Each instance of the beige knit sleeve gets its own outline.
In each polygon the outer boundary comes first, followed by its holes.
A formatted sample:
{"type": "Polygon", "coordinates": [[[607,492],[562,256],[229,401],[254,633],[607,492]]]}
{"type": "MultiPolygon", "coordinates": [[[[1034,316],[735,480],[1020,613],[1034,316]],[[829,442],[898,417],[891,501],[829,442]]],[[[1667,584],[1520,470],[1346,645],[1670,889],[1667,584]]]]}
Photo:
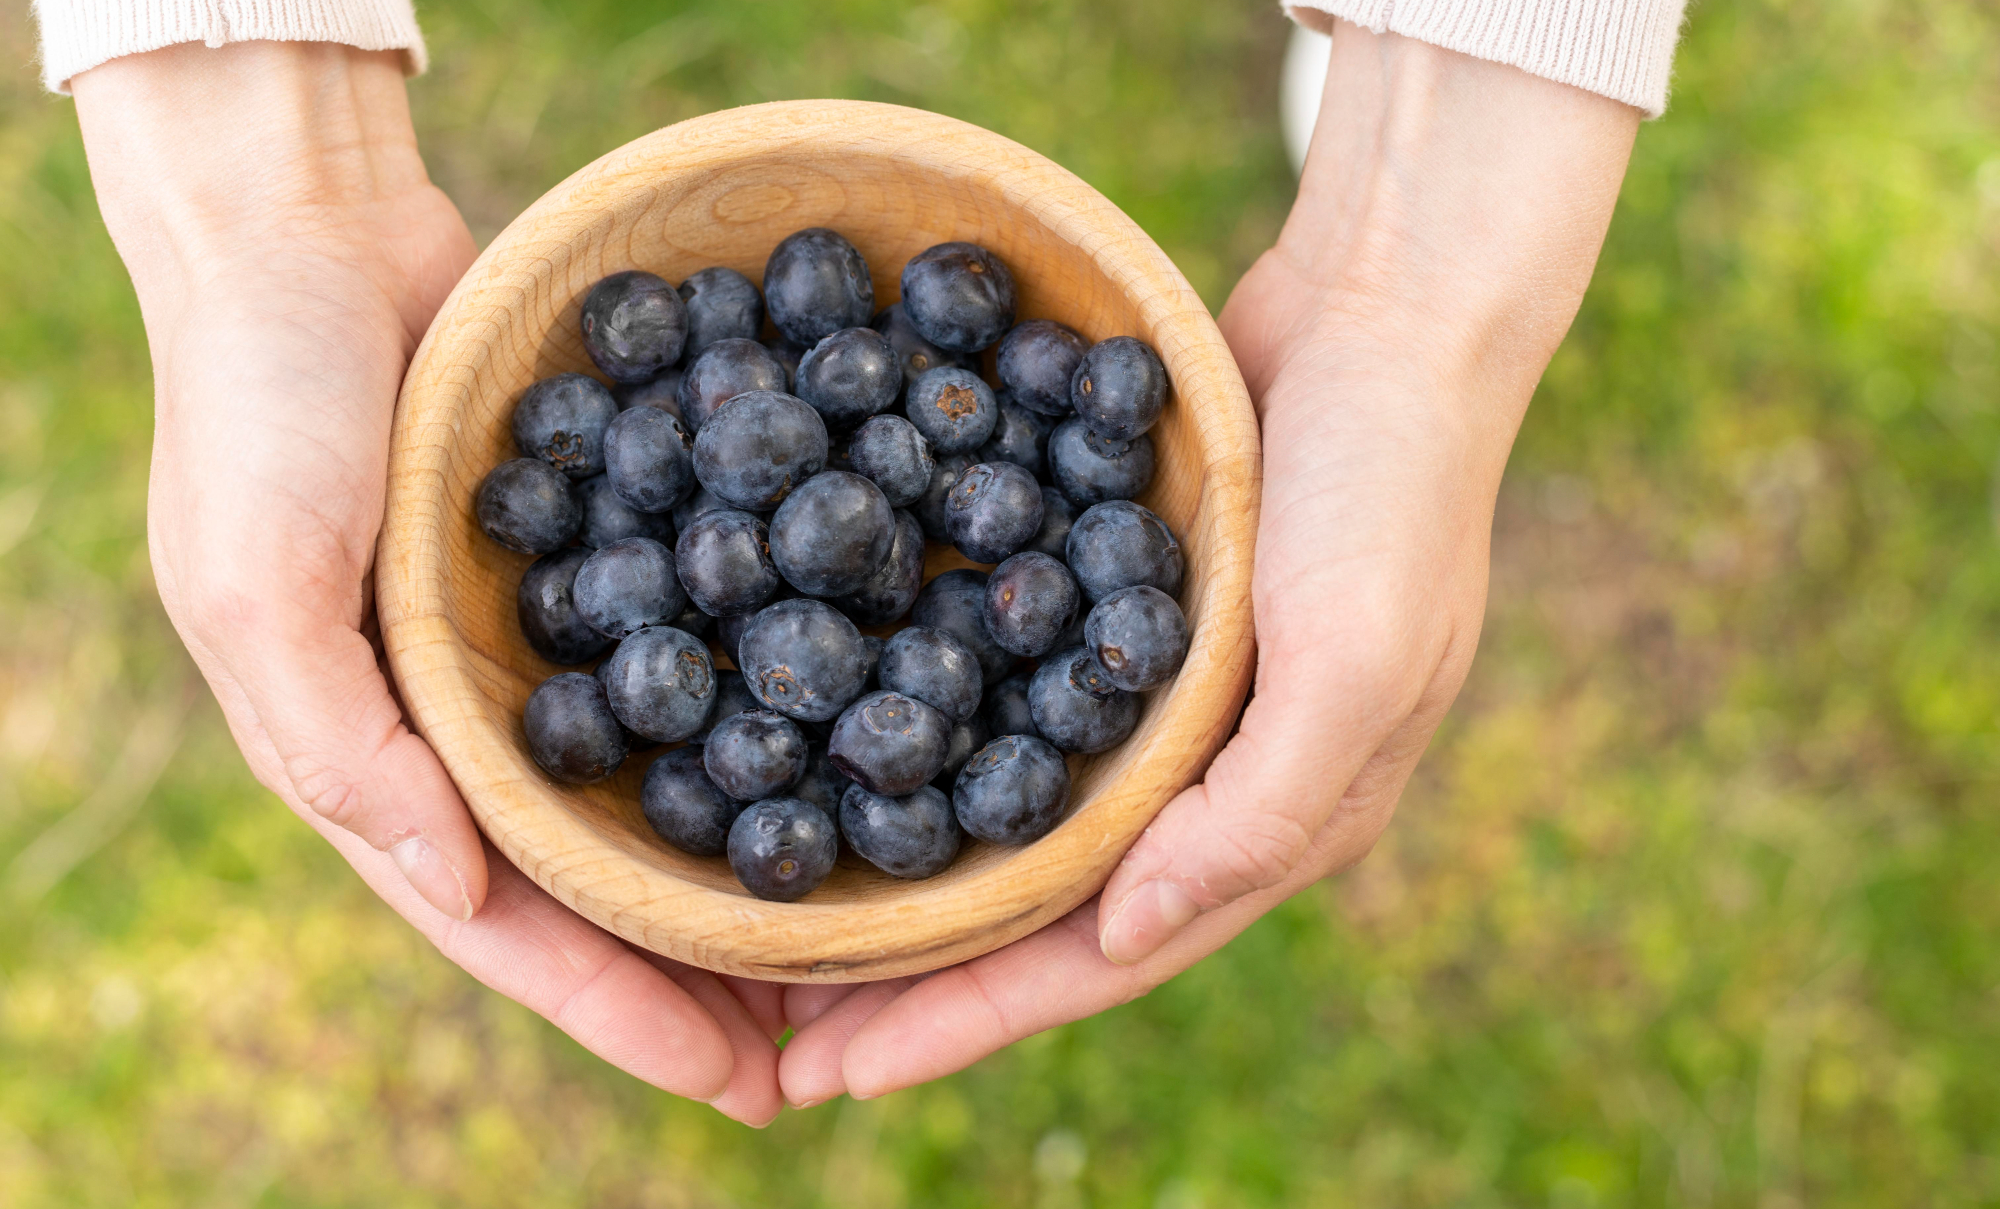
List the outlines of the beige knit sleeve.
{"type": "Polygon", "coordinates": [[[409,0],[33,0],[41,32],[42,81],[49,90],[67,94],[70,77],[110,59],[192,41],[212,46],[254,40],[334,42],[369,50],[403,51],[407,71],[415,75],[427,66],[424,43],[409,0]]]}
{"type": "Polygon", "coordinates": [[[1673,56],[1686,0],[1284,0],[1287,13],[1306,27],[1327,32],[1336,18],[1382,33],[1389,32],[1484,59],[1516,66],[1530,73],[1621,101],[1657,118],[1665,109],[1673,56]]]}

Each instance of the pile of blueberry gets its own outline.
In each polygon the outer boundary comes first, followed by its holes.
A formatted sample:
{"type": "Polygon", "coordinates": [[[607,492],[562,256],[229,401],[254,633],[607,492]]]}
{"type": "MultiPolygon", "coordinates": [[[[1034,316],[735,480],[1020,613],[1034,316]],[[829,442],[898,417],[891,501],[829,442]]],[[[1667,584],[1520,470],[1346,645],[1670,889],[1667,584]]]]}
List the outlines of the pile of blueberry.
{"type": "Polygon", "coordinates": [[[841,844],[895,877],[927,878],[953,861],[964,833],[998,844],[1027,844],[1054,829],[1070,803],[1065,752],[1097,753],[1124,741],[1138,721],[1139,693],[1170,681],[1186,658],[1190,630],[1178,603],[1184,553],[1162,519],[1132,500],[1154,475],[1153,427],[1170,387],[1156,352],[1129,336],[1092,344],[1059,322],[1015,319],[1016,287],[1009,267],[981,246],[941,243],[905,264],[899,302],[876,313],[870,270],[851,242],[829,229],[795,232],[770,254],[761,291],[733,269],[705,268],[677,287],[648,272],[618,272],[595,285],[582,305],[582,341],[611,386],[574,372],[535,382],[519,398],[511,424],[520,457],[495,467],[477,491],[477,522],[500,545],[537,557],[518,586],[519,624],[532,647],[555,664],[597,668],[552,676],[530,695],[523,722],[532,756],[551,777],[582,784],[609,777],[633,750],[686,741],[654,761],[643,778],[642,812],[664,840],[694,855],[727,855],[741,883],[761,898],[795,901],[828,876],[841,844]],[[923,581],[927,540],[950,544],[991,573],[959,568],[923,581]],[[995,347],[996,390],[981,375],[982,352],[995,347]]]}

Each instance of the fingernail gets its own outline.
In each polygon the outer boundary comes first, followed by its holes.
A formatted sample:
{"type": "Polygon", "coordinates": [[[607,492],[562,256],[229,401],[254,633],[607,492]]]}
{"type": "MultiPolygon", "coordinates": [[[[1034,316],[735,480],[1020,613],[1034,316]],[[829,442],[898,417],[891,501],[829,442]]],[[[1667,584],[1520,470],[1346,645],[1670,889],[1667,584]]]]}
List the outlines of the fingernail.
{"type": "Polygon", "coordinates": [[[472,919],[473,906],[462,881],[433,845],[424,836],[415,836],[392,847],[389,853],[412,887],[429,903],[443,914],[463,922],[472,919]]]}
{"type": "Polygon", "coordinates": [[[818,1106],[826,1101],[823,1099],[815,1099],[811,1100],[793,1102],[793,1107],[797,1110],[803,1111],[818,1106]]]}
{"type": "Polygon", "coordinates": [[[856,1101],[868,1101],[876,1098],[885,1093],[864,1093],[849,1091],[849,1099],[856,1101]]]}
{"type": "Polygon", "coordinates": [[[1146,959],[1164,945],[1199,913],[1198,905],[1184,890],[1172,882],[1157,879],[1145,883],[1130,894],[1103,931],[1101,945],[1104,955],[1115,964],[1130,965],[1146,959]]]}

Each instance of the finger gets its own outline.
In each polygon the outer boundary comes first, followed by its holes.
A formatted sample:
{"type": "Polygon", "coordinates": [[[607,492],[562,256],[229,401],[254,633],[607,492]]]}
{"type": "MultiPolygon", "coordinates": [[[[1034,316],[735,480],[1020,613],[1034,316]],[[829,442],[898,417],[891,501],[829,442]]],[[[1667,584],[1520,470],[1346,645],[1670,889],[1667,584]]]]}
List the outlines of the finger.
{"type": "Polygon", "coordinates": [[[789,1026],[795,1030],[803,1029],[826,1011],[856,991],[862,984],[848,983],[844,984],[795,984],[785,988],[783,1000],[785,1016],[789,1026]]]}
{"type": "Polygon", "coordinates": [[[731,975],[718,975],[734,996],[748,1011],[766,1037],[775,1042],[789,1026],[784,1007],[787,985],[731,975]]]}
{"type": "Polygon", "coordinates": [[[799,1029],[785,1049],[779,1061],[779,1082],[786,1099],[797,1108],[809,1108],[845,1093],[849,1090],[843,1071],[843,1057],[850,1039],[870,1018],[917,983],[917,979],[905,978],[860,985],[817,1016],[811,1023],[799,1029]]]}
{"type": "Polygon", "coordinates": [[[783,1107],[776,1076],[779,1053],[772,1035],[768,1034],[730,984],[745,984],[758,990],[772,985],[751,980],[727,978],[644,951],[639,954],[693,997],[721,1027],[731,1047],[734,1065],[727,1089],[710,1105],[730,1118],[759,1129],[771,1124],[783,1107]]]}

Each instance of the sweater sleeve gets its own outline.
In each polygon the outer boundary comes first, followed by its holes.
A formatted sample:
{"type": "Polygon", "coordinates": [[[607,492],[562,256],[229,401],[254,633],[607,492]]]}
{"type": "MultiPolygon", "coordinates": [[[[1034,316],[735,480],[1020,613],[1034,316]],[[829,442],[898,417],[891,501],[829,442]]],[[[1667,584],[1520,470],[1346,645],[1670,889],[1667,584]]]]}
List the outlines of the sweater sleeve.
{"type": "Polygon", "coordinates": [[[51,91],[67,94],[72,76],[111,59],[193,41],[217,48],[227,43],[257,40],[334,42],[367,50],[401,50],[409,74],[423,72],[428,59],[410,0],[33,0],[41,32],[43,83],[51,91]]]}
{"type": "Polygon", "coordinates": [[[1508,64],[1533,74],[1621,101],[1657,118],[1665,110],[1672,62],[1686,0],[1284,0],[1287,12],[1303,26],[1327,33],[1337,18],[1379,33],[1390,32],[1490,61],[1508,64]]]}

